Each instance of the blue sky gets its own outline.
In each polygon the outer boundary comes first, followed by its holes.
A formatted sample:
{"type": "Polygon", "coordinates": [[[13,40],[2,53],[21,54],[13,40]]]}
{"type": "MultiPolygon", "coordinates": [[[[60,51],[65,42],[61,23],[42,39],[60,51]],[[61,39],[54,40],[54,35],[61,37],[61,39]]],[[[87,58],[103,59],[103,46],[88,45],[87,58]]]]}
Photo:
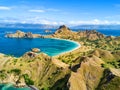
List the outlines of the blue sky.
{"type": "Polygon", "coordinates": [[[64,24],[74,25],[85,24],[120,24],[120,0],[0,0],[0,22],[9,23],[25,23],[44,24],[55,24],[53,25],[64,24]]]}

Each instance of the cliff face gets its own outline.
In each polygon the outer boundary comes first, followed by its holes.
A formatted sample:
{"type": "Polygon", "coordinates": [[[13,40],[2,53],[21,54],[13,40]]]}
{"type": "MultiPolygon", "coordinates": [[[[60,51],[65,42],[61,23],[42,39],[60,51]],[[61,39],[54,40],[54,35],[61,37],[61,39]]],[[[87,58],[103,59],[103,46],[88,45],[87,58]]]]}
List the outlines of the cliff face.
{"type": "Polygon", "coordinates": [[[30,32],[26,33],[19,30],[17,31],[15,32],[17,33],[11,34],[7,34],[6,37],[11,38],[38,38],[43,37],[39,34],[33,34],[30,32]]]}

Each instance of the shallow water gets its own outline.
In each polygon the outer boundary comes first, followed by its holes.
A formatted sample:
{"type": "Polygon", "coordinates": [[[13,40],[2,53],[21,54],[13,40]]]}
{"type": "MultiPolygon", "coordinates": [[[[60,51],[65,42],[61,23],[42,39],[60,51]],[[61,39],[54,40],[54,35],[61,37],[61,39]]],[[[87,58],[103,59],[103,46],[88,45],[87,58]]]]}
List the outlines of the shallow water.
{"type": "Polygon", "coordinates": [[[0,90],[31,90],[29,87],[19,88],[14,87],[12,84],[0,84],[0,90]]]}

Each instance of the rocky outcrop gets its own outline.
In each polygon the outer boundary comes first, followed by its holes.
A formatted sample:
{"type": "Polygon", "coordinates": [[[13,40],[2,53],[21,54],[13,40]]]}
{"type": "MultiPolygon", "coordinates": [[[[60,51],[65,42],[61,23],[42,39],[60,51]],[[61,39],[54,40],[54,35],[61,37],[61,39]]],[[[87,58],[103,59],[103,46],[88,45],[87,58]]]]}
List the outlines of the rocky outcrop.
{"type": "Polygon", "coordinates": [[[32,50],[31,51],[36,53],[40,52],[40,49],[38,48],[32,48],[32,50]]]}
{"type": "Polygon", "coordinates": [[[50,30],[45,30],[45,33],[50,33],[52,31],[50,30]]]}
{"type": "Polygon", "coordinates": [[[28,32],[26,33],[19,30],[17,30],[16,33],[12,34],[6,34],[5,38],[6,37],[11,38],[38,38],[43,37],[39,34],[33,34],[30,32],[28,32]]]}

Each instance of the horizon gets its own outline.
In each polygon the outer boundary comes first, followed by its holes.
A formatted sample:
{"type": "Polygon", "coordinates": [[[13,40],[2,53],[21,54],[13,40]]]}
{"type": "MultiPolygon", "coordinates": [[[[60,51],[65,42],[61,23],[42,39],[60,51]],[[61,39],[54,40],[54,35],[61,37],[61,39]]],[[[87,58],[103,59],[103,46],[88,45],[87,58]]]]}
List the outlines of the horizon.
{"type": "Polygon", "coordinates": [[[0,23],[13,23],[32,24],[38,24],[57,25],[64,25],[62,24],[69,25],[91,25],[120,25],[120,12],[119,14],[120,8],[120,1],[118,0],[79,0],[70,0],[68,3],[68,0],[35,0],[37,1],[32,0],[26,1],[28,0],[1,0],[0,3],[0,14],[1,12],[0,19],[0,23]]]}

